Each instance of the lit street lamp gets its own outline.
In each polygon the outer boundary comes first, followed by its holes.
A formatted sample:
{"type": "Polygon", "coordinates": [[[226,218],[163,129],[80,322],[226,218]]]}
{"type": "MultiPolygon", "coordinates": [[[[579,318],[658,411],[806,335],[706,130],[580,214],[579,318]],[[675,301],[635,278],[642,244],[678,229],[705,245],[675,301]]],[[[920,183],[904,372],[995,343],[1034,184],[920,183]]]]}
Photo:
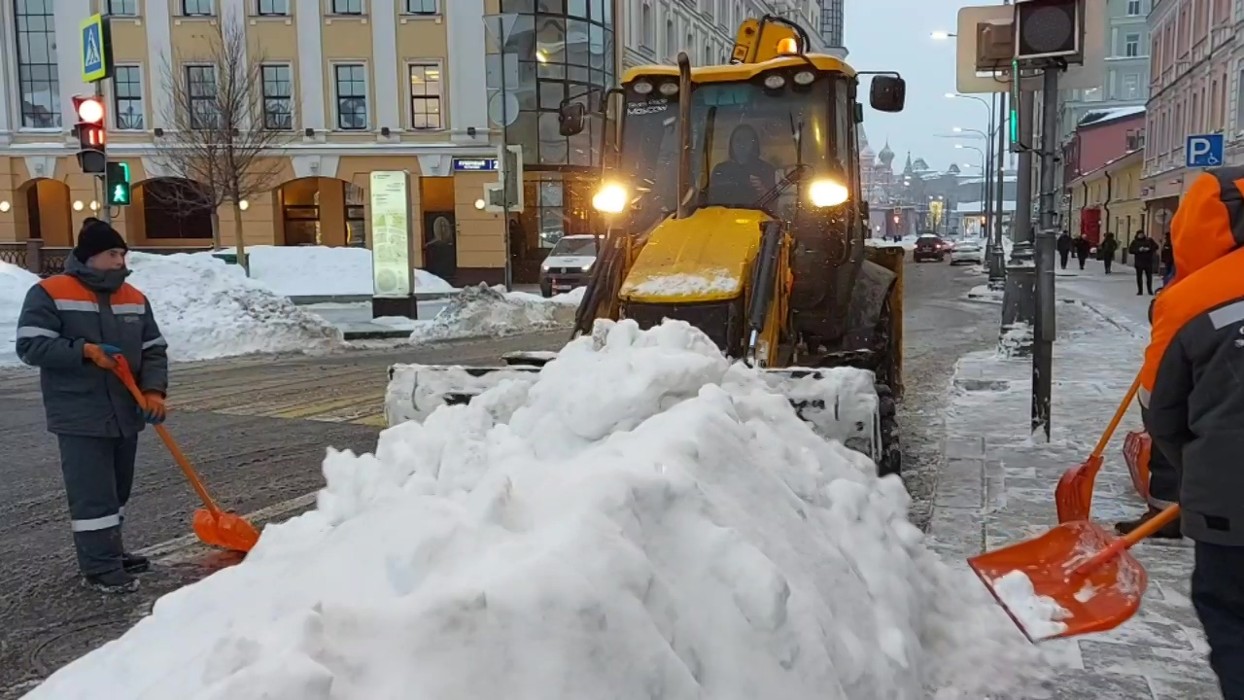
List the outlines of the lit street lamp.
{"type": "Polygon", "coordinates": [[[947,32],[943,31],[935,31],[931,33],[931,38],[935,40],[945,40],[957,37],[957,34],[947,32]]]}

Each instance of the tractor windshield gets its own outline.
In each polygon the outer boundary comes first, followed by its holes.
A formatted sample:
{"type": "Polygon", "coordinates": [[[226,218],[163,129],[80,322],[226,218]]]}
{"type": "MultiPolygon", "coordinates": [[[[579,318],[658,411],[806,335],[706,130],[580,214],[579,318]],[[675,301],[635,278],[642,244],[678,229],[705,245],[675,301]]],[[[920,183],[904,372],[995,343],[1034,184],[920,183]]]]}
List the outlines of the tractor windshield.
{"type": "MultiPolygon", "coordinates": [[[[691,115],[691,169],[698,205],[754,208],[795,170],[802,170],[801,182],[830,176],[854,192],[855,183],[850,180],[850,110],[846,79],[822,75],[810,86],[796,88],[789,83],[779,90],[767,89],[758,82],[700,83],[693,89],[691,115]]],[[[677,98],[629,95],[622,139],[621,174],[629,175],[642,211],[674,212],[677,205],[677,180],[679,147],[677,98]]],[[[787,187],[778,204],[793,204],[798,187],[787,187]]]]}

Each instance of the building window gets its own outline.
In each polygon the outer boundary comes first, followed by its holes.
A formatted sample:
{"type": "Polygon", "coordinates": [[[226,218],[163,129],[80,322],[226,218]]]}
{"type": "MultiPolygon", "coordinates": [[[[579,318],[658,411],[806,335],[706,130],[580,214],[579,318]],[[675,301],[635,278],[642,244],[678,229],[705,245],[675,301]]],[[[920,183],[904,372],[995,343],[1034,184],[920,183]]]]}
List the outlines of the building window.
{"type": "Polygon", "coordinates": [[[25,128],[58,128],[62,125],[55,34],[55,19],[51,0],[17,2],[15,14],[17,29],[17,60],[21,109],[21,126],[25,128]]]}
{"type": "Polygon", "coordinates": [[[214,16],[214,0],[181,0],[181,14],[184,16],[214,16]]]}
{"type": "Polygon", "coordinates": [[[438,13],[438,0],[405,0],[405,13],[417,15],[434,15],[438,13]]]}
{"type": "Polygon", "coordinates": [[[416,129],[443,129],[441,105],[441,70],[439,64],[410,64],[409,71],[411,106],[411,128],[416,129]]]}
{"type": "Polygon", "coordinates": [[[218,127],[218,111],[215,66],[207,65],[186,66],[187,95],[190,129],[210,129],[218,127]]]}
{"type": "Polygon", "coordinates": [[[1124,54],[1127,57],[1135,57],[1139,56],[1140,34],[1133,33],[1125,35],[1124,54]]]}
{"type": "Polygon", "coordinates": [[[1139,99],[1139,76],[1136,74],[1127,74],[1123,76],[1122,86],[1123,84],[1123,98],[1131,100],[1139,99]]]}
{"type": "Polygon", "coordinates": [[[262,65],[262,85],[264,120],[264,128],[270,130],[288,130],[293,128],[292,111],[292,71],[289,65],[280,64],[262,65]]]}
{"type": "Polygon", "coordinates": [[[113,84],[114,129],[123,130],[144,130],[144,110],[142,90],[142,69],[138,66],[123,66],[117,65],[115,69],[113,84]]]}
{"type": "Polygon", "coordinates": [[[651,8],[649,4],[645,3],[641,9],[641,33],[642,31],[641,43],[641,47],[651,50],[655,49],[653,32],[654,33],[653,21],[651,8]]]}
{"type": "Polygon", "coordinates": [[[290,12],[289,0],[257,0],[256,14],[260,16],[288,16],[290,12]]]}
{"type": "Polygon", "coordinates": [[[126,16],[131,17],[138,16],[138,0],[108,0],[107,5],[107,14],[111,16],[126,16]]]}
{"type": "Polygon", "coordinates": [[[665,54],[671,59],[675,57],[677,52],[676,41],[676,34],[674,20],[667,20],[665,32],[665,54]]]}
{"type": "Polygon", "coordinates": [[[334,70],[337,105],[337,127],[343,130],[365,130],[368,124],[367,101],[366,66],[362,64],[336,64],[334,70]]]}
{"type": "Polygon", "coordinates": [[[363,15],[363,0],[332,0],[332,14],[341,15],[363,15]]]}
{"type": "Polygon", "coordinates": [[[1127,15],[1134,17],[1141,15],[1142,5],[1142,0],[1128,0],[1127,7],[1127,15]]]}

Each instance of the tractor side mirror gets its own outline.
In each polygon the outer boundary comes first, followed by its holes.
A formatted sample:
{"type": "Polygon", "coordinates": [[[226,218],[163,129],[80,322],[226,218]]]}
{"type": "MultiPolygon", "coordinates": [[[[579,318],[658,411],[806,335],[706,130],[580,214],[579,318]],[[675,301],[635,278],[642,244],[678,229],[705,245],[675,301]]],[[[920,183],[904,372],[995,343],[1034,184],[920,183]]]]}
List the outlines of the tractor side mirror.
{"type": "Polygon", "coordinates": [[[586,109],[582,103],[562,103],[559,108],[558,118],[560,136],[572,136],[577,135],[583,131],[585,125],[586,109]]]}
{"type": "Polygon", "coordinates": [[[880,111],[893,113],[900,112],[904,109],[906,88],[904,79],[898,76],[884,75],[875,75],[871,81],[870,90],[870,103],[873,109],[880,111]]]}

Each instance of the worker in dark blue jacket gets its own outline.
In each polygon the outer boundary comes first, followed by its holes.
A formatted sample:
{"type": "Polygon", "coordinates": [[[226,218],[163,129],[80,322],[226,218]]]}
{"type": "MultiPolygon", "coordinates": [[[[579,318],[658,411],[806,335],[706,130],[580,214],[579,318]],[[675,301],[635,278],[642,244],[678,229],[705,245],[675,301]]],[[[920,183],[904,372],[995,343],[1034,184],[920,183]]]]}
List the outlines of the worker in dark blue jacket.
{"type": "Polygon", "coordinates": [[[39,369],[48,430],[57,436],[78,564],[87,586],[106,593],[129,593],[139,588],[134,574],[148,570],[146,558],[125,552],[121,531],[124,509],[132,488],[138,435],[146,423],[160,423],[165,416],[164,401],[167,388],[167,347],[145,296],[125,281],[130,272],[126,266],[127,244],[109,224],[96,220],[85,224],[62,273],[44,280],[30,288],[19,316],[16,349],[20,360],[39,369]],[[113,373],[118,354],[125,357],[143,393],[147,408],[142,409],[113,373]]]}

